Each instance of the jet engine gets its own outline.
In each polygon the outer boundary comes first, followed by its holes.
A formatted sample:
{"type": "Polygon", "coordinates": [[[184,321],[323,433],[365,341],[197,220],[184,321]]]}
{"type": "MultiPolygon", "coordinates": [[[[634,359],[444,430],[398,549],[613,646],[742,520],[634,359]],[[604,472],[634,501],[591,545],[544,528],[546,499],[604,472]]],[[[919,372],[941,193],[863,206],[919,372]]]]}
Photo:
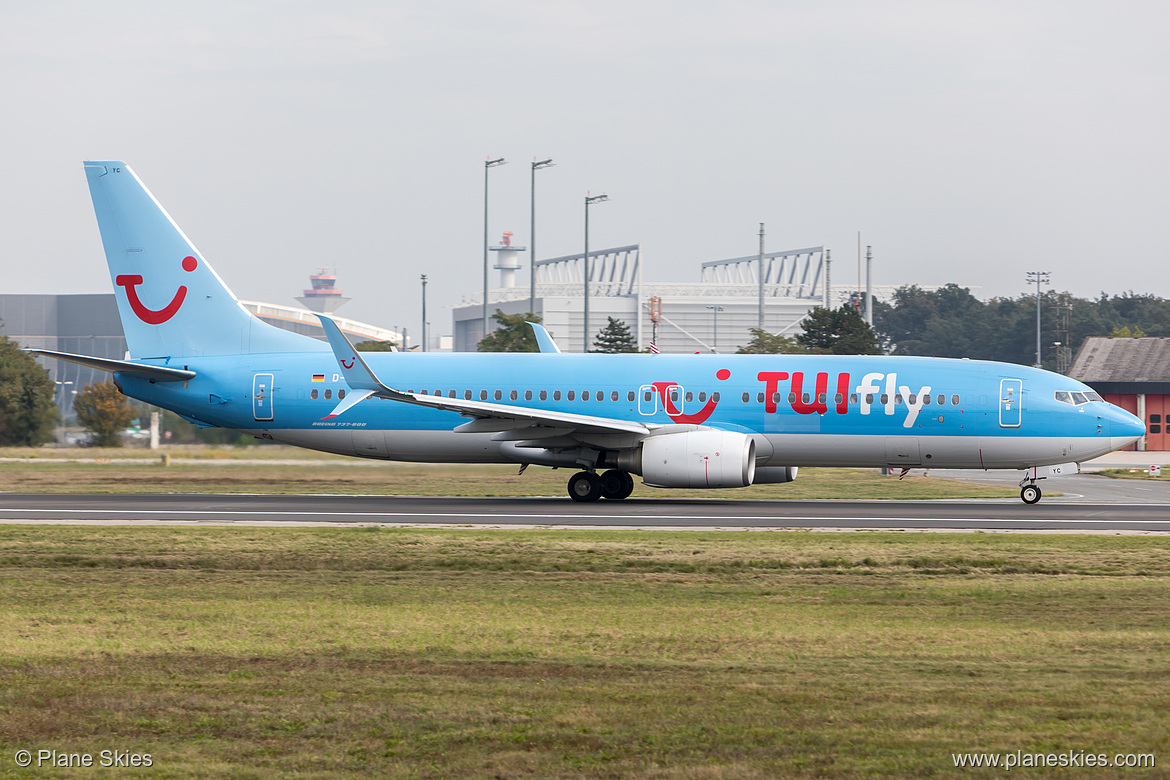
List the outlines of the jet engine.
{"type": "Polygon", "coordinates": [[[695,430],[647,437],[638,449],[621,453],[618,467],[641,475],[648,486],[669,488],[719,488],[742,487],[752,484],[755,471],[755,444],[752,437],[741,433],[716,430],[695,430]]]}

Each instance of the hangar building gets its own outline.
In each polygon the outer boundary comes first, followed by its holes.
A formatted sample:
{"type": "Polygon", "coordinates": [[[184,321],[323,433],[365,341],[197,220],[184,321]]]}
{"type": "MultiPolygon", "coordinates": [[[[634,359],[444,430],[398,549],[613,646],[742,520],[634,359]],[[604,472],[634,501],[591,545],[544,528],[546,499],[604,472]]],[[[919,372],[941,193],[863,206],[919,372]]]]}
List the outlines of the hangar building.
{"type": "Polygon", "coordinates": [[[1117,338],[1091,337],[1086,340],[1075,357],[1069,376],[1089,385],[1108,401],[1133,413],[1146,423],[1147,435],[1129,449],[1160,451],[1170,450],[1170,433],[1166,416],[1170,413],[1170,338],[1117,338]]]}

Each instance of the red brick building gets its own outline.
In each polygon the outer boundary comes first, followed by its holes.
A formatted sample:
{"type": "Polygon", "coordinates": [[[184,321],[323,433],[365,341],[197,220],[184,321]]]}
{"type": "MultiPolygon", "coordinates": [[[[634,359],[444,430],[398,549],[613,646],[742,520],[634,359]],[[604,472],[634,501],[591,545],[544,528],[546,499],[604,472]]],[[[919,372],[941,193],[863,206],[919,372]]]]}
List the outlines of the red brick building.
{"type": "Polygon", "coordinates": [[[1145,421],[1147,430],[1146,437],[1135,445],[1138,450],[1162,451],[1170,450],[1170,434],[1167,417],[1170,412],[1170,338],[1110,338],[1092,337],[1087,339],[1077,354],[1069,373],[1071,377],[1087,384],[1103,396],[1105,400],[1126,409],[1145,421]]]}

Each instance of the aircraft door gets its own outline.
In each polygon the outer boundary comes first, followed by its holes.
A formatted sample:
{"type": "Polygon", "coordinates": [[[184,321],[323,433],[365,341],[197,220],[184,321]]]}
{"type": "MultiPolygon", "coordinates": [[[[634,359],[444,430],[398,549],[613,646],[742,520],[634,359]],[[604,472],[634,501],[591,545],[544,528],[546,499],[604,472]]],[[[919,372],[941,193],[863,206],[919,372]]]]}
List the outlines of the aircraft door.
{"type": "Polygon", "coordinates": [[[273,391],[274,375],[270,373],[256,373],[254,377],[252,394],[254,417],[255,421],[270,421],[274,420],[273,405],[273,391]]]}
{"type": "Polygon", "coordinates": [[[1021,426],[1022,420],[1022,379],[1002,379],[999,398],[999,420],[1001,428],[1017,428],[1021,426]]]}

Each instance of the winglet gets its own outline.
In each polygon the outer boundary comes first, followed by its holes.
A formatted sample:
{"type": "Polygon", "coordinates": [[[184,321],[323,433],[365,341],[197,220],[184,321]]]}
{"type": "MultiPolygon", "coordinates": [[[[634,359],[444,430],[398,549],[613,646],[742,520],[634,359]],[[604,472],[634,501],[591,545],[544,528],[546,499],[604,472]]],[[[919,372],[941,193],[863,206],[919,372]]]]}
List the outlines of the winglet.
{"type": "Polygon", "coordinates": [[[367,390],[380,395],[392,396],[400,394],[386,386],[380,381],[331,318],[321,314],[317,314],[347,385],[356,390],[367,390]]]}
{"type": "Polygon", "coordinates": [[[554,342],[551,336],[543,325],[529,321],[528,323],[532,329],[541,353],[560,353],[561,351],[554,342]]]}

